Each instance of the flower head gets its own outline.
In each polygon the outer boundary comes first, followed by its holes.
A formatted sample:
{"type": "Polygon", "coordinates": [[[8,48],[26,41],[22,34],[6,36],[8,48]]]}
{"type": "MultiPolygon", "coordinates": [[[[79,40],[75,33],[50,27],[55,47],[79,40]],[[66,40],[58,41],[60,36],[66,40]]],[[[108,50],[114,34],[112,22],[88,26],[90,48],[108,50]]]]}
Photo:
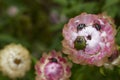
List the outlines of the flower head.
{"type": "Polygon", "coordinates": [[[18,14],[19,10],[17,6],[10,6],[7,11],[8,15],[12,17],[16,16],[18,14]]]}
{"type": "Polygon", "coordinates": [[[71,64],[72,63],[68,63],[66,59],[62,57],[60,52],[57,52],[53,51],[48,54],[44,53],[41,59],[40,58],[40,62],[39,60],[35,66],[36,72],[36,76],[37,74],[36,79],[37,80],[68,80],[71,75],[71,70],[70,72],[71,64]]]}
{"type": "Polygon", "coordinates": [[[70,19],[70,21],[64,26],[63,30],[63,34],[64,40],[62,41],[63,47],[63,52],[69,55],[69,58],[73,60],[72,61],[76,63],[85,65],[86,64],[100,66],[104,64],[104,62],[106,62],[108,57],[113,53],[115,44],[115,35],[116,33],[115,26],[112,19],[111,18],[107,16],[102,14],[98,15],[83,13],[81,15],[77,16],[74,18],[70,19]]]}
{"type": "Polygon", "coordinates": [[[5,75],[9,76],[11,78],[16,78],[23,77],[25,75],[26,71],[28,71],[30,68],[31,58],[30,60],[30,55],[27,49],[22,46],[23,45],[17,44],[19,45],[13,44],[12,44],[5,46],[5,48],[4,49],[0,51],[0,69],[3,73],[5,75]]]}

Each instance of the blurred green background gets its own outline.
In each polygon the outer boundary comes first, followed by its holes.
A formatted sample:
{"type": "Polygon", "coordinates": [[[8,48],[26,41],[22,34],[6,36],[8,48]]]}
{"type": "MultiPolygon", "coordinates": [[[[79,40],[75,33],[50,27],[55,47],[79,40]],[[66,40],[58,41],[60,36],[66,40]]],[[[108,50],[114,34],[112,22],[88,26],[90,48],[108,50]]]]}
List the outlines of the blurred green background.
{"type": "MultiPolygon", "coordinates": [[[[120,0],[0,0],[0,49],[1,49],[6,45],[10,43],[20,43],[26,47],[28,48],[31,53],[32,57],[32,67],[30,71],[25,75],[25,77],[16,80],[34,80],[35,74],[34,67],[36,60],[40,58],[42,53],[50,51],[54,49],[58,51],[62,49],[61,40],[63,39],[62,34],[62,29],[65,23],[67,23],[69,19],[84,12],[97,14],[100,13],[105,12],[115,20],[116,28],[118,31],[119,29],[120,23],[120,0]]],[[[72,75],[70,79],[71,80],[120,80],[120,68],[118,67],[114,68],[114,70],[107,70],[107,69],[90,66],[83,66],[74,64],[72,70],[72,75]]],[[[116,41],[120,46],[120,32],[119,30],[117,34],[116,37],[116,41]]],[[[7,77],[8,76],[3,76],[1,72],[0,74],[0,80],[12,80],[7,77]]]]}

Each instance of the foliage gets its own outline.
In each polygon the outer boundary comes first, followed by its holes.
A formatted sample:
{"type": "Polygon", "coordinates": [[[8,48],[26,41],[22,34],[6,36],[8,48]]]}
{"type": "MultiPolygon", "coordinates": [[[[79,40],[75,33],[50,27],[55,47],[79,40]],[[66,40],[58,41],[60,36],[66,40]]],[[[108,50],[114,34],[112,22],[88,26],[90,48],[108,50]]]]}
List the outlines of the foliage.
{"type": "MultiPolygon", "coordinates": [[[[34,80],[35,74],[34,70],[34,66],[36,62],[36,59],[38,59],[41,57],[42,53],[48,51],[46,52],[53,50],[53,49],[60,50],[62,49],[61,41],[63,37],[62,36],[62,29],[65,23],[71,18],[83,12],[92,13],[98,14],[104,12],[106,13],[113,18],[114,18],[116,26],[117,30],[118,29],[120,25],[120,9],[119,11],[120,5],[120,0],[0,0],[0,47],[1,49],[6,45],[10,43],[20,43],[29,49],[31,53],[32,57],[32,61],[33,61],[31,70],[27,73],[25,77],[17,80],[34,80]],[[16,7],[18,11],[13,15],[12,16],[9,12],[9,8],[12,6],[16,7]]],[[[72,70],[72,75],[70,80],[119,80],[120,76],[120,68],[118,68],[118,67],[113,70],[107,70],[103,68],[102,69],[102,74],[99,68],[91,66],[83,66],[74,64],[72,70]]],[[[120,46],[120,34],[119,31],[116,37],[116,41],[120,46]]],[[[9,78],[5,76],[0,73],[0,80],[9,80],[9,78]]]]}

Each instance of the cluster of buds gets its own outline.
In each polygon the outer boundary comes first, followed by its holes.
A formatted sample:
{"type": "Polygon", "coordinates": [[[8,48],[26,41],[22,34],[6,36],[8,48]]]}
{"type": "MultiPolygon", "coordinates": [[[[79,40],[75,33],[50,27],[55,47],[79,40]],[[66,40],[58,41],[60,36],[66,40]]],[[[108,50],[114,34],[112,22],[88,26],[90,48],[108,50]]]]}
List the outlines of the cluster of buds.
{"type": "Polygon", "coordinates": [[[71,70],[70,72],[71,67],[71,63],[67,62],[67,59],[62,57],[61,53],[60,52],[52,51],[48,54],[44,53],[40,60],[40,62],[39,60],[35,66],[36,73],[37,77],[36,75],[36,80],[69,80],[69,78],[71,75],[71,70]]]}
{"type": "Polygon", "coordinates": [[[69,55],[69,58],[75,63],[85,65],[87,64],[90,65],[102,66],[105,62],[108,62],[108,57],[110,57],[113,53],[116,48],[115,39],[116,31],[115,26],[113,20],[109,17],[103,14],[96,15],[92,14],[82,13],[81,15],[77,16],[74,18],[70,19],[70,21],[64,26],[63,30],[63,34],[64,40],[62,41],[63,47],[63,52],[69,55]]]}
{"type": "Polygon", "coordinates": [[[18,44],[11,44],[6,46],[5,47],[5,48],[0,51],[0,69],[3,73],[5,75],[9,76],[9,77],[14,79],[15,78],[19,78],[24,76],[27,70],[28,71],[30,69],[31,61],[30,55],[28,50],[21,45],[20,44],[16,45],[18,44]]]}

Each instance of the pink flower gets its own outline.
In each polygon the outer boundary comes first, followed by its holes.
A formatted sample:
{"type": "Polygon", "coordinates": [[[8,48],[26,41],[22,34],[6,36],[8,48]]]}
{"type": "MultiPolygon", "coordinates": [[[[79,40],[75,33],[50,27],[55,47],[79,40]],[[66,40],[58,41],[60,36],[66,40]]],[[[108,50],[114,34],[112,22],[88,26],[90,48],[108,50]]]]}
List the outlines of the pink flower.
{"type": "Polygon", "coordinates": [[[41,59],[40,58],[40,62],[39,60],[35,66],[36,73],[37,77],[36,75],[36,80],[69,80],[69,78],[71,75],[71,70],[70,72],[71,67],[71,63],[68,63],[66,59],[62,57],[60,52],[53,51],[48,54],[44,53],[41,59]]]}
{"type": "Polygon", "coordinates": [[[106,62],[108,61],[107,58],[112,55],[113,51],[114,51],[115,41],[115,35],[116,33],[115,26],[111,18],[107,16],[102,14],[98,15],[83,13],[81,15],[77,16],[74,18],[70,19],[70,21],[64,26],[63,30],[63,34],[64,40],[62,41],[63,47],[63,52],[66,54],[68,54],[70,59],[75,63],[84,65],[87,64],[92,65],[101,66],[106,62]]]}

